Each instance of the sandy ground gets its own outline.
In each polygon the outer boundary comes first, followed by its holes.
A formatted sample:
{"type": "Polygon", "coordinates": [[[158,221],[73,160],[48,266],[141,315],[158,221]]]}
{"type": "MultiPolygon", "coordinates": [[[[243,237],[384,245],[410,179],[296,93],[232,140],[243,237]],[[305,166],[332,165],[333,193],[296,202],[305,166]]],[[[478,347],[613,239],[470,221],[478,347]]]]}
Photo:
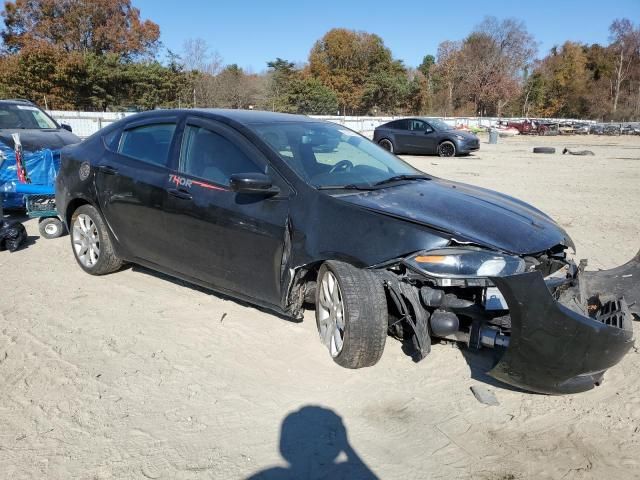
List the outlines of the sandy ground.
{"type": "MultiPolygon", "coordinates": [[[[28,220],[27,229],[35,242],[17,253],[0,252],[0,479],[107,479],[112,478],[243,479],[262,472],[272,479],[299,478],[468,479],[640,479],[640,356],[636,349],[606,375],[603,386],[581,395],[554,397],[522,393],[490,382],[481,372],[490,363],[490,355],[466,355],[448,344],[435,345],[428,359],[416,365],[402,353],[399,343],[390,338],[381,362],[373,368],[350,372],[334,364],[317,338],[313,312],[306,312],[304,323],[294,323],[135,267],[101,278],[86,276],[74,262],[67,236],[54,240],[37,239],[37,223],[28,220]],[[500,406],[487,406],[476,401],[469,389],[473,385],[485,385],[499,398],[500,406]]],[[[467,158],[407,157],[414,165],[433,174],[503,191],[529,201],[555,217],[573,235],[580,257],[589,257],[591,268],[608,268],[626,261],[640,248],[640,137],[503,138],[498,145],[482,144],[480,153],[467,158]],[[532,145],[588,147],[597,154],[593,157],[531,154],[532,145]]]]}

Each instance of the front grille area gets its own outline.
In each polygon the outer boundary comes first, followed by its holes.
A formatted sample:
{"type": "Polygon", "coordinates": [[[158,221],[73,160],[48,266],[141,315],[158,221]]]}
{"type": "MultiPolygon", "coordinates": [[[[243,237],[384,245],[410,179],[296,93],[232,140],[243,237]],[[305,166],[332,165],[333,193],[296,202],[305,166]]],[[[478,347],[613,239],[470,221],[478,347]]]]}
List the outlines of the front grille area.
{"type": "Polygon", "coordinates": [[[628,321],[630,313],[625,301],[622,297],[617,299],[608,301],[603,304],[594,318],[604,324],[621,329],[625,327],[625,322],[628,321]]]}

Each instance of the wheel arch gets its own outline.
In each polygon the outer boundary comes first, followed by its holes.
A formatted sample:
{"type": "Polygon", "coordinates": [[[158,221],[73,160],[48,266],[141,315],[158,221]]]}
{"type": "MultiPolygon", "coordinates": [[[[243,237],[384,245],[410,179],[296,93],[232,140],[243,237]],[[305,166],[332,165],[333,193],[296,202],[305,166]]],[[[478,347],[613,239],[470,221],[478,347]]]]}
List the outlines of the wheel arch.
{"type": "Polygon", "coordinates": [[[87,204],[91,205],[98,210],[100,214],[101,214],[97,206],[84,197],[76,197],[68,202],[66,206],[63,219],[68,229],[70,228],[71,217],[75,211],[81,206],[87,204]]]}

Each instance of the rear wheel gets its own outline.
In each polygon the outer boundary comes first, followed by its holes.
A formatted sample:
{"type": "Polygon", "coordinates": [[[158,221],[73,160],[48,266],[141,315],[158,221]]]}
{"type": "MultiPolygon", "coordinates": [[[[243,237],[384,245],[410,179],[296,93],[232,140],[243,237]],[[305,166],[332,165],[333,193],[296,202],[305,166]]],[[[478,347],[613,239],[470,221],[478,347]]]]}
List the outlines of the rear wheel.
{"type": "Polygon", "coordinates": [[[114,272],[120,268],[123,262],[116,254],[105,224],[97,210],[92,205],[83,205],[73,212],[71,219],[71,230],[70,235],[73,251],[77,262],[84,271],[93,275],[102,275],[114,272]]]}
{"type": "Polygon", "coordinates": [[[450,141],[447,140],[439,144],[438,149],[438,155],[441,157],[454,157],[456,154],[456,148],[454,143],[450,141]]]}
{"type": "Polygon", "coordinates": [[[346,368],[360,368],[373,365],[378,362],[383,352],[387,334],[388,322],[388,315],[385,294],[382,282],[370,271],[356,268],[346,263],[335,261],[328,261],[321,266],[318,276],[316,291],[316,322],[322,343],[326,346],[335,362],[346,368]]]}
{"type": "Polygon", "coordinates": [[[392,153],[394,152],[394,146],[392,141],[386,138],[383,139],[379,141],[379,145],[386,150],[392,153]]]}

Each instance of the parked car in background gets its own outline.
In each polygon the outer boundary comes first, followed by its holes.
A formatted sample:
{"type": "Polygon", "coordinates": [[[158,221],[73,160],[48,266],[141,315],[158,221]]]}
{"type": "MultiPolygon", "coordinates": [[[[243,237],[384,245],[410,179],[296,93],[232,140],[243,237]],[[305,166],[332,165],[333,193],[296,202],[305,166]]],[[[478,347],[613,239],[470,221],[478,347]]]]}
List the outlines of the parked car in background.
{"type": "MultiPolygon", "coordinates": [[[[35,104],[27,100],[16,99],[0,100],[0,188],[5,187],[13,182],[24,181],[28,183],[52,185],[59,160],[59,149],[67,145],[80,142],[80,138],[73,134],[69,126],[59,124],[44,111],[35,104]],[[22,169],[18,172],[16,165],[16,155],[20,155],[22,169]]],[[[25,206],[23,194],[10,191],[1,196],[4,208],[21,208],[25,206]]]]}
{"type": "Polygon", "coordinates": [[[137,263],[301,320],[305,303],[314,303],[319,337],[336,363],[349,369],[374,365],[381,357],[388,333],[404,340],[417,361],[429,353],[432,337],[457,341],[473,349],[494,348],[501,358],[489,375],[518,387],[544,393],[572,393],[592,388],[601,381],[604,371],[619,362],[633,344],[632,313],[640,313],[638,284],[640,257],[613,271],[585,272],[566,253],[574,244],[564,229],[544,213],[517,199],[485,189],[441,179],[420,171],[347,128],[303,116],[239,110],[167,110],[139,114],[110,125],[78,145],[63,148],[61,171],[57,178],[57,205],[69,228],[72,251],[80,268],[92,275],[113,273],[126,262],[137,263]]]}
{"type": "Polygon", "coordinates": [[[81,140],[73,133],[68,125],[60,124],[35,104],[27,100],[17,99],[0,100],[0,141],[13,147],[12,133],[19,133],[22,146],[25,151],[34,151],[43,148],[54,150],[73,143],[77,143],[81,140]]]}
{"type": "Polygon", "coordinates": [[[385,149],[396,154],[414,154],[437,155],[444,157],[450,157],[468,154],[480,148],[479,138],[474,133],[458,130],[442,121],[437,119],[411,118],[406,118],[389,122],[380,126],[375,129],[373,141],[385,149]]]}

